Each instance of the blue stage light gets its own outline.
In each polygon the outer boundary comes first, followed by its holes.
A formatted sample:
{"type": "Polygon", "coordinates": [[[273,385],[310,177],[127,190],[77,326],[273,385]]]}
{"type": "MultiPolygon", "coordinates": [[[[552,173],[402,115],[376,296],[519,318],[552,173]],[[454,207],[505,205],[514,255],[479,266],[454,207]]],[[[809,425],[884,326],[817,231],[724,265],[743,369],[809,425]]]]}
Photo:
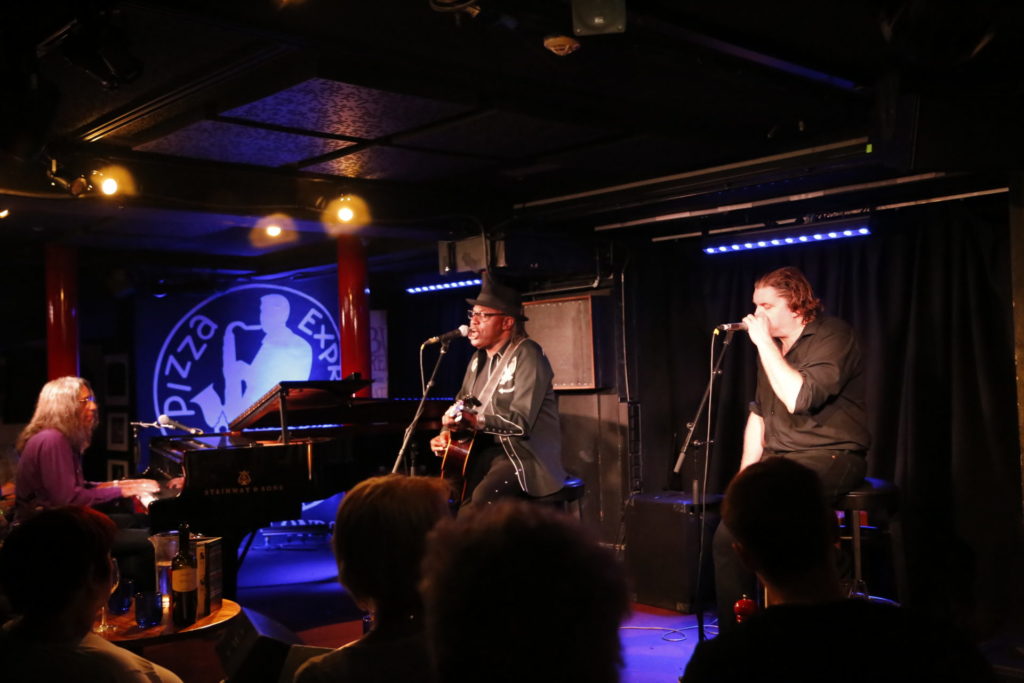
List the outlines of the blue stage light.
{"type": "Polygon", "coordinates": [[[406,292],[410,294],[417,294],[427,292],[431,292],[468,287],[481,285],[481,279],[471,279],[459,281],[449,282],[444,282],[433,284],[410,287],[406,288],[406,292]]]}
{"type": "Polygon", "coordinates": [[[858,227],[842,228],[825,232],[820,232],[797,234],[799,229],[791,231],[789,235],[781,235],[783,230],[775,231],[771,237],[766,236],[756,241],[741,241],[704,247],[703,251],[710,255],[738,251],[806,243],[814,241],[821,241],[863,236],[872,234],[870,228],[865,226],[858,227]]]}

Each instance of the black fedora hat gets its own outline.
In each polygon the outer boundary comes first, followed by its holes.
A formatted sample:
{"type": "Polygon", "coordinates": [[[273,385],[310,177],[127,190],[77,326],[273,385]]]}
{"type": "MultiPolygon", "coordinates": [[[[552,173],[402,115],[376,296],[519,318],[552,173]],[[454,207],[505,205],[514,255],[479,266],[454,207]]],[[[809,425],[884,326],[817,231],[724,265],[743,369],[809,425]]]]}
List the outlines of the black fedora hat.
{"type": "Polygon", "coordinates": [[[523,321],[528,320],[523,314],[521,296],[517,291],[497,281],[485,271],[482,275],[482,285],[480,293],[475,299],[465,299],[470,305],[492,308],[510,316],[515,317],[523,321]]]}

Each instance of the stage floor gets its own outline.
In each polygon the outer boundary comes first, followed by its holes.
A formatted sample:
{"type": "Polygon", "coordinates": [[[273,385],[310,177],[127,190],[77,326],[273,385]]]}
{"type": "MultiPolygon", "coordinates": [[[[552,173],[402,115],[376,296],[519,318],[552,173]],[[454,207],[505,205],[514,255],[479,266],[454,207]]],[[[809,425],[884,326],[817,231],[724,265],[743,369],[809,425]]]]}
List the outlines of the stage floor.
{"type": "MultiPolygon", "coordinates": [[[[274,619],[295,632],[306,644],[327,647],[336,647],[359,636],[361,614],[336,580],[336,569],[328,544],[290,547],[263,547],[258,537],[239,574],[238,602],[274,619]]],[[[677,679],[682,673],[697,643],[696,617],[645,605],[633,605],[633,612],[620,632],[625,664],[622,683],[663,683],[677,679]]],[[[716,631],[709,620],[706,630],[710,638],[716,631]]]]}

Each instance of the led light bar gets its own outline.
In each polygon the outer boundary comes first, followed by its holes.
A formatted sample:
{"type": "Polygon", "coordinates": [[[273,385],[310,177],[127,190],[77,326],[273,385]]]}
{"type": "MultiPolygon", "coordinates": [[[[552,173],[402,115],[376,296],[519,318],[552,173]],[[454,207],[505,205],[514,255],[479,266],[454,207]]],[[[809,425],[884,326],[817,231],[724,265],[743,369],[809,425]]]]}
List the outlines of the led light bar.
{"type": "Polygon", "coordinates": [[[468,287],[481,285],[481,279],[466,280],[433,284],[406,288],[406,292],[410,294],[415,294],[468,287]]]}
{"type": "Polygon", "coordinates": [[[707,254],[712,255],[783,246],[805,244],[870,235],[870,228],[866,226],[858,226],[839,228],[824,226],[821,230],[808,232],[806,229],[799,234],[784,235],[776,234],[759,236],[751,234],[744,236],[735,236],[732,241],[705,247],[703,251],[707,254]]]}

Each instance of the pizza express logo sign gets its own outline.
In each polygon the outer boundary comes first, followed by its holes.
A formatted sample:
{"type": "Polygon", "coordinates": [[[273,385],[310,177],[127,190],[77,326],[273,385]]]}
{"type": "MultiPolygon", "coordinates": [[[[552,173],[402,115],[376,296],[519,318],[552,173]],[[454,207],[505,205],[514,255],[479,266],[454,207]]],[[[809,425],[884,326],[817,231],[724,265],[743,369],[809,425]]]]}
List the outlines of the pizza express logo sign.
{"type": "Polygon", "coordinates": [[[282,381],[297,381],[313,379],[340,379],[340,352],[337,324],[325,307],[309,295],[291,288],[269,285],[245,285],[210,297],[191,310],[179,320],[163,343],[155,368],[153,401],[156,414],[164,414],[195,425],[203,421],[209,430],[226,431],[229,422],[282,381]]]}

